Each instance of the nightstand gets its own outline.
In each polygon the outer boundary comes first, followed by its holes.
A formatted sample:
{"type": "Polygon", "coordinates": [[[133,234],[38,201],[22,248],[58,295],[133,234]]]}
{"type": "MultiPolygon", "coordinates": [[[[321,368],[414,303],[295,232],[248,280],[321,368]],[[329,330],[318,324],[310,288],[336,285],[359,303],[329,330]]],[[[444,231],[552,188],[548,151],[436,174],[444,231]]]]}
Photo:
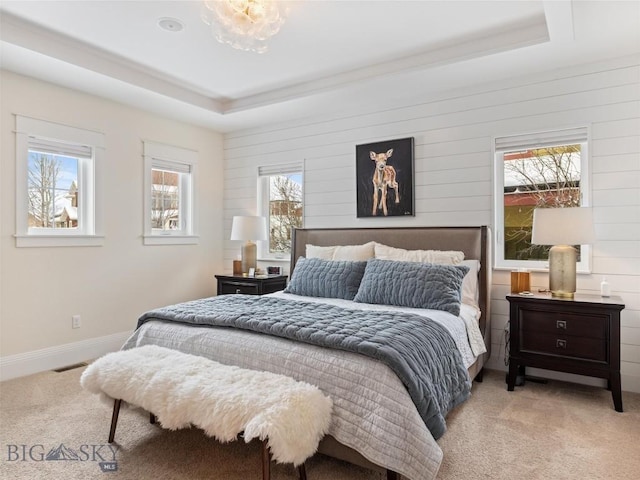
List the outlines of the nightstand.
{"type": "Polygon", "coordinates": [[[240,294],[261,295],[276,292],[282,290],[286,287],[287,276],[283,275],[271,275],[264,277],[254,277],[215,275],[217,282],[217,295],[230,294],[240,294]]]}
{"type": "Polygon", "coordinates": [[[606,379],[612,394],[615,411],[623,412],[621,392],[620,369],[620,312],[625,306],[619,296],[605,297],[578,294],[572,299],[554,298],[549,295],[535,294],[531,296],[510,295],[506,297],[510,304],[510,334],[509,369],[507,377],[508,390],[513,392],[519,367],[527,366],[606,379]]]}

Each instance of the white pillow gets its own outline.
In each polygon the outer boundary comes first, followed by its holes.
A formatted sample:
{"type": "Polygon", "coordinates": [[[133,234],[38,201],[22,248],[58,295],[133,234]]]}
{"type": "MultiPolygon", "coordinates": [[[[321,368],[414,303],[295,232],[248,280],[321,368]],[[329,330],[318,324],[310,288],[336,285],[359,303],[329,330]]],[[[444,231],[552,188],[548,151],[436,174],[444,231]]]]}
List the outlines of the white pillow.
{"type": "Polygon", "coordinates": [[[325,260],[332,260],[336,247],[337,246],[332,246],[324,247],[307,244],[305,258],[317,258],[325,260]]]}
{"type": "Polygon", "coordinates": [[[330,246],[324,247],[307,244],[306,247],[306,258],[318,258],[326,260],[347,261],[365,261],[374,257],[375,253],[374,248],[375,242],[372,241],[362,245],[330,246]]]}
{"type": "Polygon", "coordinates": [[[464,260],[464,253],[460,251],[423,250],[408,250],[392,247],[379,243],[375,243],[375,258],[379,259],[412,262],[417,262],[443,264],[453,265],[458,264],[464,260]]]}
{"type": "Polygon", "coordinates": [[[475,307],[479,309],[479,302],[478,277],[480,266],[480,262],[477,260],[464,260],[458,265],[465,265],[469,267],[469,270],[463,279],[461,291],[461,299],[462,303],[475,307]]]}

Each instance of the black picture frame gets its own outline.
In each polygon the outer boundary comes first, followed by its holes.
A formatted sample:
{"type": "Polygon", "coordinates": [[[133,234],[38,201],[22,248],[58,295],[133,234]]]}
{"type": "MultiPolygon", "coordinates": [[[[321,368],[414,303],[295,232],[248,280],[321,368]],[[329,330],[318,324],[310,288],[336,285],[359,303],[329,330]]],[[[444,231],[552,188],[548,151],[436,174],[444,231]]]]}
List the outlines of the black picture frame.
{"type": "Polygon", "coordinates": [[[356,147],[357,218],[369,217],[414,216],[414,138],[410,137],[358,145],[356,147]],[[389,180],[395,172],[395,182],[398,188],[390,188],[394,184],[389,180]],[[374,175],[378,184],[383,186],[380,188],[374,188],[374,175]],[[379,171],[377,168],[378,162],[385,163],[379,171]],[[377,196],[377,207],[374,209],[374,200],[377,196]],[[383,199],[383,193],[386,187],[386,199],[383,199]],[[396,193],[399,197],[396,203],[396,193]]]}

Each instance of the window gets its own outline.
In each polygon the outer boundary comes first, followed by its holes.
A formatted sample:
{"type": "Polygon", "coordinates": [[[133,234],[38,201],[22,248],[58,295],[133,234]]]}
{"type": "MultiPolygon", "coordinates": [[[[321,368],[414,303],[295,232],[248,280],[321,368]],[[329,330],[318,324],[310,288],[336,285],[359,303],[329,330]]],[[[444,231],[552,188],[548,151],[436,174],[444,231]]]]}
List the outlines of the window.
{"type": "MultiPolygon", "coordinates": [[[[588,174],[587,127],[550,132],[495,138],[495,221],[496,225],[495,248],[496,268],[520,268],[543,269],[547,268],[549,246],[531,245],[533,210],[540,207],[549,208],[589,206],[588,174]]],[[[589,272],[589,246],[576,246],[579,252],[577,270],[584,272],[589,272]]]]}
{"type": "Polygon", "coordinates": [[[293,228],[303,227],[303,168],[301,164],[290,164],[264,167],[259,167],[258,209],[260,215],[267,218],[267,226],[269,234],[269,240],[261,243],[260,257],[273,259],[288,258],[291,247],[291,233],[293,228]]]}
{"type": "Polygon", "coordinates": [[[145,228],[144,241],[145,245],[184,244],[196,244],[198,238],[195,231],[194,183],[197,159],[197,152],[181,148],[150,142],[144,142],[145,174],[145,228]]]}
{"type": "Polygon", "coordinates": [[[16,238],[18,247],[73,246],[93,246],[102,245],[100,192],[101,178],[98,172],[101,167],[104,150],[104,134],[21,116],[16,116],[16,170],[17,174],[16,199],[16,238]]]}

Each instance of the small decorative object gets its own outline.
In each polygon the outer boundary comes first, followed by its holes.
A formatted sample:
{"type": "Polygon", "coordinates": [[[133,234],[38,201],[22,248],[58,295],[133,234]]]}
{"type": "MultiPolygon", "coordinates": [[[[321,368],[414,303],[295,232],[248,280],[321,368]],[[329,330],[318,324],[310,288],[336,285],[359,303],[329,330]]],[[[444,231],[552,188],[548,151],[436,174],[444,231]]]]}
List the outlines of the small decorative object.
{"type": "Polygon", "coordinates": [[[408,138],[371,143],[356,146],[357,213],[357,217],[394,216],[409,216],[414,215],[414,196],[413,177],[414,155],[414,138],[408,138]]]}
{"type": "Polygon", "coordinates": [[[230,240],[243,240],[247,242],[242,246],[241,256],[242,260],[242,274],[249,273],[249,269],[255,269],[257,260],[257,247],[255,243],[256,240],[267,240],[266,218],[258,216],[234,216],[233,220],[230,240]]]}
{"type": "Polygon", "coordinates": [[[576,266],[577,252],[573,245],[582,245],[594,243],[595,238],[592,209],[583,207],[573,208],[538,208],[534,209],[532,240],[531,244],[544,245],[553,245],[549,252],[549,287],[553,297],[573,298],[576,290],[576,266]]]}
{"type": "Polygon", "coordinates": [[[249,268],[248,275],[250,277],[254,277],[255,275],[255,268],[251,267],[253,268],[249,268]]]}
{"type": "Polygon", "coordinates": [[[282,267],[276,266],[268,266],[267,269],[267,273],[270,275],[281,275],[282,273],[282,267]]]}
{"type": "Polygon", "coordinates": [[[268,275],[266,271],[260,268],[256,268],[255,273],[255,278],[268,278],[268,275]]]}
{"type": "Polygon", "coordinates": [[[610,297],[611,293],[610,285],[607,281],[605,276],[603,279],[600,285],[601,292],[601,296],[604,297],[610,297]]]}
{"type": "Polygon", "coordinates": [[[237,260],[233,260],[233,275],[242,275],[242,263],[241,259],[235,259],[237,260]]]}
{"type": "Polygon", "coordinates": [[[511,294],[518,294],[530,291],[530,273],[524,269],[519,269],[521,270],[511,272],[511,294]]]}

